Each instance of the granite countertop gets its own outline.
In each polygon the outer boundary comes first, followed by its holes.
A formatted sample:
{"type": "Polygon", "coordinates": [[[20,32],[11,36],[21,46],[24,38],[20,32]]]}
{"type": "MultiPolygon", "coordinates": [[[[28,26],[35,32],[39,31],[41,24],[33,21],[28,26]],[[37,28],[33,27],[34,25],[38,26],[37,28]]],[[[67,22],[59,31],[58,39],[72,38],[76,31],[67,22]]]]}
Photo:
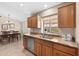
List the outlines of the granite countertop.
{"type": "Polygon", "coordinates": [[[39,35],[35,35],[27,34],[23,34],[25,35],[33,37],[38,38],[49,41],[61,44],[65,44],[64,45],[72,47],[79,48],[78,44],[76,42],[66,41],[59,37],[55,37],[51,38],[53,39],[43,38],[39,35]]]}

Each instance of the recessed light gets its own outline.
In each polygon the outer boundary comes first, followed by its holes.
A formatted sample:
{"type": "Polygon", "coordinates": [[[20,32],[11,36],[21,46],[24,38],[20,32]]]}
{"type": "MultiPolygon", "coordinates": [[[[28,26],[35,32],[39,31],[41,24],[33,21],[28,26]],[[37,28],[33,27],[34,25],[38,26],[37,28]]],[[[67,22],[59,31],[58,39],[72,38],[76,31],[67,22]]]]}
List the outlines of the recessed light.
{"type": "Polygon", "coordinates": [[[44,6],[46,9],[48,5],[45,4],[44,6]]]}
{"type": "Polygon", "coordinates": [[[20,6],[23,6],[25,4],[21,3],[20,6]]]}

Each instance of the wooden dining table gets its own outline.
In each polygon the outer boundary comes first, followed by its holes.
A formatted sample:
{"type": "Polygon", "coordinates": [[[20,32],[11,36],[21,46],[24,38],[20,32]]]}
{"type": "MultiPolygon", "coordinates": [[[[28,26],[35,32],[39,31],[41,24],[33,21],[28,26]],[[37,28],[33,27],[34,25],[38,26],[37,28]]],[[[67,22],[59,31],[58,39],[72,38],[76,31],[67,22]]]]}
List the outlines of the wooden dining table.
{"type": "Polygon", "coordinates": [[[21,39],[21,34],[19,33],[8,33],[4,34],[0,33],[0,41],[8,40],[9,42],[21,39]]]}

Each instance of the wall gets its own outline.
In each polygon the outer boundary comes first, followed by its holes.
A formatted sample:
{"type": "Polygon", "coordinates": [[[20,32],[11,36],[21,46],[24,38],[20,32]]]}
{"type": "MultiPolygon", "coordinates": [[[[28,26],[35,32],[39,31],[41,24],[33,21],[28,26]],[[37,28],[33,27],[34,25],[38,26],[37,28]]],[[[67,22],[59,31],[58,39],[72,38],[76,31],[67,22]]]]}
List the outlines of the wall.
{"type": "Polygon", "coordinates": [[[42,12],[40,15],[43,17],[50,15],[57,13],[58,13],[58,11],[57,7],[53,7],[53,8],[48,9],[42,12]]]}
{"type": "MultiPolygon", "coordinates": [[[[1,17],[0,18],[0,31],[2,31],[1,25],[4,24],[8,23],[9,20],[10,23],[14,23],[15,24],[15,28],[13,30],[17,31],[21,31],[20,25],[21,27],[20,22],[21,21],[16,20],[3,16],[1,17]]],[[[10,30],[12,29],[7,29],[10,30]]]]}
{"type": "Polygon", "coordinates": [[[76,42],[78,42],[79,44],[79,2],[77,2],[76,5],[76,42]]]}
{"type": "Polygon", "coordinates": [[[26,20],[22,22],[22,27],[23,29],[22,28],[23,33],[30,33],[30,28],[27,28],[27,20],[26,20]]]}

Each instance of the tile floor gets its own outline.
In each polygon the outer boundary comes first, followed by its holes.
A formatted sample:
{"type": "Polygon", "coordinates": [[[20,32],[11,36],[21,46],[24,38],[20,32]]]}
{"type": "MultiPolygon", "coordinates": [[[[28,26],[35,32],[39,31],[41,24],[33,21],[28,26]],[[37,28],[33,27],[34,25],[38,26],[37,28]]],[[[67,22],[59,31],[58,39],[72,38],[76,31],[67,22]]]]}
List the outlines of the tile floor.
{"type": "Polygon", "coordinates": [[[0,56],[35,56],[33,54],[23,48],[22,41],[21,39],[20,41],[16,42],[18,41],[8,44],[2,45],[0,43],[0,56]]]}

